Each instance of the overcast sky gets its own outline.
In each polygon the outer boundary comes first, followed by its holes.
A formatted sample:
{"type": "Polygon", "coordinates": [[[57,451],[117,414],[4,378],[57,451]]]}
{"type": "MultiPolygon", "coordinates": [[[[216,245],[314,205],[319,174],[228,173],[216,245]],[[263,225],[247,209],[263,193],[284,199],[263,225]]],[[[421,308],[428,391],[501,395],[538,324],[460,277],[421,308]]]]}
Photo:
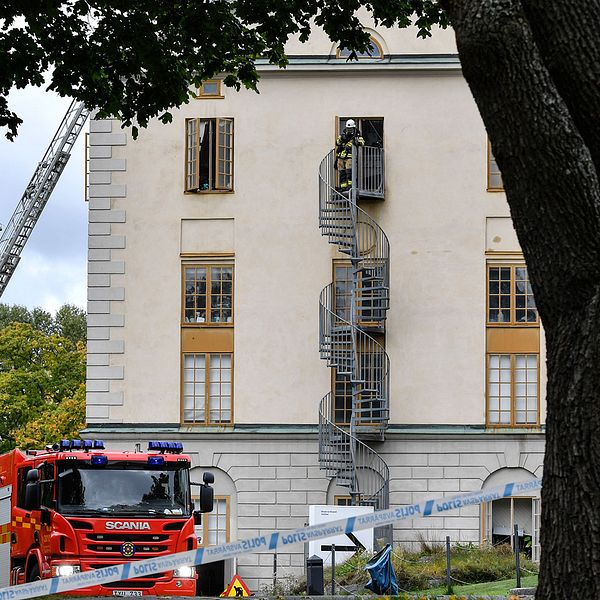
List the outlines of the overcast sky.
{"type": "MultiPolygon", "coordinates": [[[[77,142],[67,165],[22,253],[21,260],[0,301],[9,304],[21,304],[31,308],[40,306],[52,312],[65,303],[74,304],[82,308],[86,308],[86,239],[87,235],[86,206],[84,199],[84,132],[89,129],[87,123],[77,142]]],[[[69,100],[38,88],[13,91],[9,97],[9,105],[23,120],[16,141],[10,142],[4,136],[4,129],[0,137],[0,224],[6,225],[32,176],[37,163],[41,160],[69,105],[69,100]]]]}

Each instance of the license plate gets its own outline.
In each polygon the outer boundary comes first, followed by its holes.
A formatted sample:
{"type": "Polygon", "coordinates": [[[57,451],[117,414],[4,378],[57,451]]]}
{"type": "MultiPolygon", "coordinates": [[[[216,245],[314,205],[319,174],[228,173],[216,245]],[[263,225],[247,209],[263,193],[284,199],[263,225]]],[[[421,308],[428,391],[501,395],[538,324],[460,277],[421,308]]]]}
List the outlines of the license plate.
{"type": "Polygon", "coordinates": [[[139,597],[143,596],[143,592],[139,590],[113,590],[112,593],[113,596],[122,597],[139,597]]]}

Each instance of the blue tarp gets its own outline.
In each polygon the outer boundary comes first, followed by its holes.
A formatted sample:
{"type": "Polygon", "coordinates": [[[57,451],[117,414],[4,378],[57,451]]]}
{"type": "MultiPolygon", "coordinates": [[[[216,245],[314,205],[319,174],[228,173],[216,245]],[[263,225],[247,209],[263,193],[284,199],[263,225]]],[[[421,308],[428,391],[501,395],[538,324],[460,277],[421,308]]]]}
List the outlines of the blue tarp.
{"type": "Polygon", "coordinates": [[[364,568],[369,572],[371,579],[366,587],[375,593],[381,595],[398,595],[398,587],[391,559],[392,546],[388,544],[373,557],[364,568]]]}

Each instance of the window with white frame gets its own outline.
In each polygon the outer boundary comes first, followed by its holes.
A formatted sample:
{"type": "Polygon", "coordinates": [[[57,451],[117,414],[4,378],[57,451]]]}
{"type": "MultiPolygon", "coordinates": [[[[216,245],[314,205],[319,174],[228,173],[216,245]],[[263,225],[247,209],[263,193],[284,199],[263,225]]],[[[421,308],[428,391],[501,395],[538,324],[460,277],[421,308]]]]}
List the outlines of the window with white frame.
{"type": "Polygon", "coordinates": [[[214,496],[214,507],[212,512],[204,514],[202,518],[202,532],[199,544],[204,547],[209,546],[213,546],[230,542],[230,496],[214,496]]]}
{"type": "Polygon", "coordinates": [[[210,424],[230,424],[232,420],[233,397],[232,393],[233,357],[232,353],[183,353],[183,423],[210,424]]]}
{"type": "Polygon", "coordinates": [[[539,354],[488,354],[488,424],[493,425],[537,425],[539,421],[539,376],[538,372],[539,354]]]}

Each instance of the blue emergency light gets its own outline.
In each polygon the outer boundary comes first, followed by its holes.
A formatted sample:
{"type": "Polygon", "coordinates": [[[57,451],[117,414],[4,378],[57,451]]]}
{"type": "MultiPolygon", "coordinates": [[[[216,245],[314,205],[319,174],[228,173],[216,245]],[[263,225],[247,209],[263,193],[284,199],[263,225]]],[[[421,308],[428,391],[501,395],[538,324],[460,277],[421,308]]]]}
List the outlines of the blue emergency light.
{"type": "Polygon", "coordinates": [[[93,443],[93,448],[96,449],[105,449],[104,441],[100,440],[94,440],[93,443]]]}
{"type": "Polygon", "coordinates": [[[73,439],[75,440],[71,440],[71,447],[70,445],[71,450],[81,450],[83,446],[81,440],[79,440],[73,439]]]}
{"type": "Polygon", "coordinates": [[[70,448],[71,443],[70,440],[65,439],[61,439],[60,444],[60,450],[68,451],[70,448]]]}
{"type": "Polygon", "coordinates": [[[96,466],[104,466],[108,464],[108,457],[104,455],[92,455],[91,458],[91,465],[96,466]]]}
{"type": "Polygon", "coordinates": [[[164,465],[165,460],[163,455],[155,455],[153,456],[149,456],[148,459],[148,465],[151,466],[160,466],[164,465]]]}
{"type": "Polygon", "coordinates": [[[162,453],[168,452],[177,454],[183,452],[183,444],[180,442],[154,441],[148,441],[148,451],[159,451],[162,453]]]}
{"type": "Polygon", "coordinates": [[[93,448],[93,441],[91,440],[83,440],[83,449],[87,451],[93,448]]]}

